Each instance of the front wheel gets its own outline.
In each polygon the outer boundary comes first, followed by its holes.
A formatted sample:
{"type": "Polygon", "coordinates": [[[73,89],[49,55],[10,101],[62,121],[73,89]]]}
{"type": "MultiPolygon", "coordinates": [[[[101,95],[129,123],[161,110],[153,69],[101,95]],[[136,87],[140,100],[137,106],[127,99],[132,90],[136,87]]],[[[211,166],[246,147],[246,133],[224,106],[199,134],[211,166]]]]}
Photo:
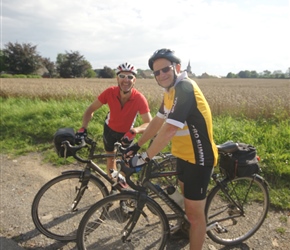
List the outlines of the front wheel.
{"type": "Polygon", "coordinates": [[[108,191],[105,185],[97,177],[90,175],[89,181],[82,197],[77,205],[76,209],[72,209],[74,201],[79,191],[82,184],[83,171],[76,172],[68,172],[56,177],[44,185],[38,192],[33,200],[31,213],[33,221],[36,227],[41,233],[50,238],[61,241],[69,241],[76,240],[76,231],[79,223],[83,215],[88,209],[93,204],[97,201],[108,195],[108,191]]]}
{"type": "Polygon", "coordinates": [[[116,195],[109,196],[93,205],[86,213],[82,219],[79,226],[77,239],[78,249],[82,250],[99,249],[105,250],[118,249],[151,249],[164,249],[169,235],[169,229],[168,222],[164,213],[160,207],[152,199],[147,198],[140,216],[137,220],[135,226],[132,222],[132,218],[137,211],[136,207],[138,202],[138,192],[132,192],[128,193],[124,192],[116,195]],[[129,225],[134,225],[132,229],[129,225]]]}
{"type": "Polygon", "coordinates": [[[229,181],[224,181],[215,187],[213,189],[208,196],[205,210],[207,219],[207,224],[210,228],[207,232],[208,236],[214,241],[220,244],[227,245],[232,245],[239,244],[252,236],[260,228],[266,217],[269,206],[269,194],[267,186],[264,181],[258,176],[254,176],[252,177],[245,177],[239,178],[229,181]],[[222,184],[226,192],[221,189],[222,184]],[[226,193],[232,198],[227,197],[226,193]]]}

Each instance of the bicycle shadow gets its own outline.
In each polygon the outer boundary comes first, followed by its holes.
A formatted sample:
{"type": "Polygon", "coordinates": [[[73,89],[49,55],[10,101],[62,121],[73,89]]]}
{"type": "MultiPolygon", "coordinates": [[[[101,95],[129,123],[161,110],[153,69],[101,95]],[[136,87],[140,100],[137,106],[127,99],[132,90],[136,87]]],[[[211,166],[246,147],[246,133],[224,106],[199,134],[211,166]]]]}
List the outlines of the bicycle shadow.
{"type": "MultiPolygon", "coordinates": [[[[246,243],[242,243],[237,245],[229,246],[219,245],[210,241],[209,242],[205,242],[203,246],[203,249],[218,250],[250,250],[250,248],[246,243]]],[[[189,245],[189,240],[183,239],[181,240],[169,240],[167,245],[166,250],[174,250],[178,249],[179,250],[184,249],[188,249],[189,245]]]]}
{"type": "MultiPolygon", "coordinates": [[[[33,245],[30,241],[40,236],[44,236],[36,229],[35,229],[23,234],[17,235],[11,238],[14,241],[21,245],[25,244],[25,250],[36,250],[43,249],[48,250],[65,249],[76,250],[78,249],[76,244],[77,243],[73,241],[65,242],[56,241],[52,239],[51,238],[51,243],[45,246],[33,246],[33,245]]],[[[250,247],[245,243],[243,243],[236,245],[231,246],[213,245],[214,243],[210,242],[206,242],[203,249],[220,250],[250,250],[250,247]]],[[[185,239],[177,240],[170,239],[166,247],[166,250],[187,249],[189,246],[189,240],[185,239]]],[[[36,242],[39,240],[35,240],[36,242]]]]}
{"type": "Polygon", "coordinates": [[[48,238],[42,234],[36,229],[34,229],[29,231],[24,234],[15,235],[10,239],[12,240],[19,244],[20,246],[24,245],[25,249],[26,250],[35,250],[42,249],[49,250],[64,249],[77,250],[76,242],[72,241],[64,242],[58,241],[51,239],[48,238]],[[41,245],[40,247],[37,243],[41,241],[43,242],[43,237],[45,237],[49,240],[46,246],[41,245]],[[41,240],[38,239],[42,238],[41,239],[41,240]]]}
{"type": "Polygon", "coordinates": [[[187,249],[189,245],[189,240],[185,239],[181,240],[174,240],[170,239],[167,244],[166,249],[166,250],[170,250],[185,249],[185,248],[187,249]]]}
{"type": "Polygon", "coordinates": [[[222,246],[221,248],[217,248],[215,249],[222,250],[240,250],[238,249],[245,250],[250,250],[250,247],[245,243],[241,243],[241,244],[230,246],[222,246]]]}

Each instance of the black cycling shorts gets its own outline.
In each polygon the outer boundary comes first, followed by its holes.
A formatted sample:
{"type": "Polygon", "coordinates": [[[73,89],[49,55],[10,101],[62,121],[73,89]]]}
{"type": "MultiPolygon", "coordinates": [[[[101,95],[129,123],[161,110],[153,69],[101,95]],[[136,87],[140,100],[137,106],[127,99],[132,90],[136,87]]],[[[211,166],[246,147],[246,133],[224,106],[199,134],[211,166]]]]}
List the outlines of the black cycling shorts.
{"type": "Polygon", "coordinates": [[[180,181],[184,183],[184,197],[191,200],[202,200],[206,198],[207,190],[208,186],[211,176],[213,168],[212,166],[202,166],[190,163],[179,158],[177,158],[177,170],[179,173],[178,177],[180,181]]]}
{"type": "Polygon", "coordinates": [[[113,130],[105,123],[104,126],[103,139],[104,147],[107,152],[113,152],[114,150],[114,143],[118,142],[119,141],[120,143],[120,139],[124,136],[125,133],[122,133],[116,132],[113,130]]]}

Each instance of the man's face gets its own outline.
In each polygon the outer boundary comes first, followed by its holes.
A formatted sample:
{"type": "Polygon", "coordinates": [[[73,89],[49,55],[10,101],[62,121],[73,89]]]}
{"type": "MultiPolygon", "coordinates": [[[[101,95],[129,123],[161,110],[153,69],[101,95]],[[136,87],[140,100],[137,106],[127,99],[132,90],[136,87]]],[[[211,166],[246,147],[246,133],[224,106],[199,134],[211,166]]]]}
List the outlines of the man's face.
{"type": "Polygon", "coordinates": [[[174,71],[175,69],[171,62],[166,59],[162,58],[161,58],[154,61],[153,66],[153,72],[156,80],[161,87],[169,89],[167,88],[170,88],[172,86],[175,79],[174,78],[174,71]]]}
{"type": "Polygon", "coordinates": [[[118,84],[120,88],[123,92],[127,92],[131,90],[135,83],[136,82],[136,78],[132,73],[128,72],[122,72],[118,74],[117,77],[118,84]]]}

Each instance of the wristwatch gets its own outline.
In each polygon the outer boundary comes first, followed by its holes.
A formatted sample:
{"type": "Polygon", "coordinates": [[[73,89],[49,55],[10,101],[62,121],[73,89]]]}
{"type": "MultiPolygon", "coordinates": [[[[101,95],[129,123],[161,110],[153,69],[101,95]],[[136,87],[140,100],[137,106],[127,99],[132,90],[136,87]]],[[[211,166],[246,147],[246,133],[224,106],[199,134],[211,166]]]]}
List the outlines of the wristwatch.
{"type": "Polygon", "coordinates": [[[147,152],[143,152],[141,155],[141,157],[146,163],[150,162],[150,158],[148,156],[147,152]]]}

